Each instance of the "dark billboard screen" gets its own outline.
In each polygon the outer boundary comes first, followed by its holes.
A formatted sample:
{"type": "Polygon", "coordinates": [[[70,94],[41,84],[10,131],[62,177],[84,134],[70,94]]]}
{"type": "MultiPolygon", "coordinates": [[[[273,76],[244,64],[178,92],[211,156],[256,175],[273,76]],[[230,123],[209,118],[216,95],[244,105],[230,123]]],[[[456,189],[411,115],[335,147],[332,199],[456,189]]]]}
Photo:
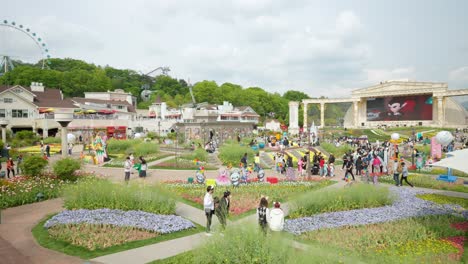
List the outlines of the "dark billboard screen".
{"type": "Polygon", "coordinates": [[[417,95],[415,96],[383,97],[384,98],[367,98],[367,121],[389,121],[432,120],[432,95],[417,95]]]}

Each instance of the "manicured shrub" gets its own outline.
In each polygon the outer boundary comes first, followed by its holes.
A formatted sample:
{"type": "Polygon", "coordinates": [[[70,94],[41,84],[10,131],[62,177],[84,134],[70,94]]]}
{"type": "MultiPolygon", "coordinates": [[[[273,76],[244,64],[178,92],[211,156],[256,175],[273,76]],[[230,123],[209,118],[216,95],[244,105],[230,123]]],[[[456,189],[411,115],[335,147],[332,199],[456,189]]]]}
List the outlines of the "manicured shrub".
{"type": "Polygon", "coordinates": [[[65,209],[97,209],[104,208],[126,210],[140,210],[157,214],[175,214],[175,203],[166,191],[156,186],[143,186],[136,184],[121,185],[112,183],[107,180],[90,179],[81,181],[76,184],[67,186],[64,190],[65,209]]]}
{"type": "Polygon", "coordinates": [[[309,216],[314,214],[337,211],[341,211],[372,207],[377,207],[391,204],[393,202],[393,198],[389,193],[388,187],[377,187],[372,185],[362,184],[356,184],[348,188],[319,191],[308,193],[301,196],[292,204],[292,210],[290,214],[290,218],[295,218],[309,216]]]}
{"type": "Polygon", "coordinates": [[[77,160],[70,158],[65,158],[60,160],[59,160],[53,165],[53,169],[54,173],[59,179],[63,180],[76,181],[77,177],[74,172],[78,170],[81,168],[81,163],[77,160]]]}
{"type": "Polygon", "coordinates": [[[28,156],[30,157],[25,157],[23,162],[20,166],[21,170],[22,170],[24,175],[32,177],[39,176],[43,173],[44,170],[48,163],[48,161],[39,156],[28,156]]]}
{"type": "Polygon", "coordinates": [[[48,137],[44,139],[43,142],[45,144],[60,144],[61,142],[61,138],[59,137],[48,137]]]}

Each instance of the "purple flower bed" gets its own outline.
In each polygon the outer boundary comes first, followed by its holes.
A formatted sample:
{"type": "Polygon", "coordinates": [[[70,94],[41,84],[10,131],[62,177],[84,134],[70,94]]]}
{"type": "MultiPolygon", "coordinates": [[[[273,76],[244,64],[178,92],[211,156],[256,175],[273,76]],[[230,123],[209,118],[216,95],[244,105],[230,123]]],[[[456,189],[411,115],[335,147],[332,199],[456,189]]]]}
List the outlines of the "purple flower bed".
{"type": "Polygon", "coordinates": [[[105,209],[90,210],[86,209],[72,210],[67,210],[63,211],[49,219],[44,225],[45,228],[49,228],[56,225],[67,224],[106,224],[124,227],[132,227],[146,230],[162,234],[166,234],[183,230],[196,227],[193,223],[179,216],[173,215],[161,215],[140,211],[125,211],[103,208],[105,209]]]}
{"type": "Polygon", "coordinates": [[[421,191],[405,188],[390,187],[390,191],[395,194],[397,198],[392,205],[375,208],[369,208],[320,214],[308,217],[288,220],[285,221],[285,231],[295,234],[326,228],[332,228],[350,225],[362,225],[385,222],[398,220],[406,218],[430,215],[456,214],[468,219],[468,212],[458,205],[447,204],[441,205],[415,197],[418,194],[429,193],[426,191],[421,191]]]}

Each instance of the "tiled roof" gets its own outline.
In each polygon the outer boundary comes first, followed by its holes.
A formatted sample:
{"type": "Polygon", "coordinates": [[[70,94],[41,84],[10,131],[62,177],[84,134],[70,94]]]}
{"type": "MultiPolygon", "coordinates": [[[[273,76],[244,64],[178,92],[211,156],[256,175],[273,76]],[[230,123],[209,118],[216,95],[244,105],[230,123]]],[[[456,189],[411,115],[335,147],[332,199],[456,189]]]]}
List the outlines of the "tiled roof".
{"type": "MultiPolygon", "coordinates": [[[[52,107],[59,108],[77,108],[70,99],[63,99],[61,92],[59,89],[48,88],[44,88],[44,92],[39,92],[31,91],[30,87],[20,86],[35,95],[33,103],[34,104],[39,107],[46,108],[52,107]]],[[[2,85],[4,86],[0,86],[0,92],[2,92],[15,86],[8,86],[2,85]]]]}
{"type": "Polygon", "coordinates": [[[80,104],[85,104],[86,102],[91,103],[99,104],[103,104],[108,105],[106,104],[117,105],[122,105],[127,107],[127,111],[130,112],[136,113],[135,107],[129,103],[125,100],[111,100],[93,99],[77,97],[73,97],[72,100],[80,104]]]}

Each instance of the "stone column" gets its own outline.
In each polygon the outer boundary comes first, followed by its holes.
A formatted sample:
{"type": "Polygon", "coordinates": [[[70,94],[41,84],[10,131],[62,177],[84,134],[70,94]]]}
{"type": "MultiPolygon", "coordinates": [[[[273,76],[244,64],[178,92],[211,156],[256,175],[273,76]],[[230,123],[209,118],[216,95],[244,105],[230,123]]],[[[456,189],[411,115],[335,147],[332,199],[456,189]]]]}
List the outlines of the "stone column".
{"type": "Polygon", "coordinates": [[[304,107],[303,112],[304,110],[303,119],[303,132],[309,131],[308,130],[308,126],[307,119],[308,117],[307,112],[308,114],[307,109],[307,105],[308,105],[307,103],[303,103],[303,109],[304,107]]]}
{"type": "Polygon", "coordinates": [[[354,125],[356,128],[359,127],[359,108],[358,103],[360,102],[354,101],[353,104],[353,114],[354,120],[353,118],[354,125]]]}
{"type": "Polygon", "coordinates": [[[299,102],[294,101],[290,101],[288,105],[289,105],[289,126],[288,131],[290,135],[297,135],[299,131],[298,120],[298,114],[299,102]]]}
{"type": "Polygon", "coordinates": [[[1,131],[2,137],[2,141],[5,145],[6,141],[6,128],[9,122],[7,121],[9,120],[3,119],[1,120],[0,121],[0,125],[2,132],[1,131]]]}
{"type": "Polygon", "coordinates": [[[62,157],[67,157],[68,153],[68,139],[67,137],[68,131],[67,127],[69,123],[73,120],[73,113],[56,113],[55,116],[55,120],[60,124],[61,128],[61,141],[62,153],[62,157]]]}
{"type": "Polygon", "coordinates": [[[444,112],[444,98],[442,97],[437,97],[437,102],[438,112],[437,110],[438,122],[439,126],[441,126],[441,128],[444,124],[444,118],[445,120],[444,112]]]}
{"type": "Polygon", "coordinates": [[[325,120],[324,116],[325,110],[325,103],[321,102],[320,105],[320,114],[321,122],[320,124],[321,128],[324,128],[325,124],[325,120]]]}

